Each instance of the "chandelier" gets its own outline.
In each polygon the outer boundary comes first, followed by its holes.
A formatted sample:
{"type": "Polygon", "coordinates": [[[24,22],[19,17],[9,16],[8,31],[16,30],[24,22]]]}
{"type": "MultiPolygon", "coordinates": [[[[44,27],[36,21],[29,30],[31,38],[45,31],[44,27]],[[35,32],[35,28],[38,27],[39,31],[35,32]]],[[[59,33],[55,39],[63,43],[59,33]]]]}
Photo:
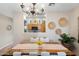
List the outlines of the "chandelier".
{"type": "Polygon", "coordinates": [[[32,3],[29,8],[29,6],[26,6],[22,3],[20,6],[23,12],[29,16],[38,16],[38,15],[45,15],[45,11],[43,7],[40,8],[40,7],[38,8],[36,7],[37,3],[32,3]],[[26,8],[28,8],[26,9],[26,8]],[[27,9],[29,9],[27,10],[27,9]]]}

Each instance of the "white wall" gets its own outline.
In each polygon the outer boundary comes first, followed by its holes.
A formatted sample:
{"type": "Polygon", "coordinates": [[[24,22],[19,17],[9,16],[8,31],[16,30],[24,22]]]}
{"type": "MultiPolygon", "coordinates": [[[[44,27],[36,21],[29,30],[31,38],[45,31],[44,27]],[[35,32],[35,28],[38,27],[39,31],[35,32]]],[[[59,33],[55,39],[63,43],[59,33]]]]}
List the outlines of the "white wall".
{"type": "Polygon", "coordinates": [[[70,16],[71,14],[71,20],[70,24],[72,25],[70,25],[71,31],[71,35],[77,38],[75,39],[78,39],[78,22],[79,10],[79,6],[77,9],[76,7],[73,11],[72,9],[70,16]]]}
{"type": "Polygon", "coordinates": [[[14,16],[13,24],[13,28],[14,26],[13,31],[14,31],[13,34],[14,38],[14,42],[15,44],[21,42],[24,38],[24,24],[23,15],[21,14],[16,14],[15,18],[14,16]]]}
{"type": "Polygon", "coordinates": [[[12,25],[12,19],[6,16],[0,14],[0,49],[2,49],[9,45],[11,45],[13,42],[12,30],[10,31],[7,30],[7,26],[10,25],[12,25]]]}
{"type": "Polygon", "coordinates": [[[70,23],[70,32],[71,36],[75,37],[77,39],[75,43],[76,48],[75,52],[78,56],[79,54],[79,44],[77,40],[78,40],[78,21],[79,11],[79,7],[78,7],[74,9],[70,12],[71,17],[70,18],[71,22],[70,23]]]}

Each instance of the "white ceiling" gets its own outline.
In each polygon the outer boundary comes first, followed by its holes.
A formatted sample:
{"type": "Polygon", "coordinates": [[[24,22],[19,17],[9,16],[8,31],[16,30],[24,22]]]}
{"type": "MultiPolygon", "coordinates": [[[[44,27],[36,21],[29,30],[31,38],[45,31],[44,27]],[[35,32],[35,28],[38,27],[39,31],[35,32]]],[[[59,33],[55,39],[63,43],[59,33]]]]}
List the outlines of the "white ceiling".
{"type": "MultiPolygon", "coordinates": [[[[77,6],[79,6],[79,4],[77,3],[56,3],[55,5],[49,6],[48,7],[48,3],[43,3],[45,7],[44,7],[46,11],[51,12],[66,12],[71,10],[77,6]]],[[[21,11],[20,4],[18,3],[0,3],[0,13],[7,15],[5,16],[13,17],[16,13],[21,12],[23,11],[21,11]]],[[[43,4],[37,4],[38,8],[39,7],[43,4]]],[[[26,4],[24,5],[29,6],[31,4],[26,4]]]]}
{"type": "Polygon", "coordinates": [[[55,12],[65,12],[69,11],[78,6],[79,6],[79,4],[77,3],[57,3],[54,5],[50,6],[46,6],[46,10],[48,11],[55,12]]]}

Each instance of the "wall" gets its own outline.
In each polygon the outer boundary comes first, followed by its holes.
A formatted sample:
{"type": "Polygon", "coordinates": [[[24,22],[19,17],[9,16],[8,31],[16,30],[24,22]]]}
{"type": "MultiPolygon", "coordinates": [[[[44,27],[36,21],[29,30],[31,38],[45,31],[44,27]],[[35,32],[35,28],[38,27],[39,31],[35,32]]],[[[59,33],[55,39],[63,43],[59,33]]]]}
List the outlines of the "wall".
{"type": "MultiPolygon", "coordinates": [[[[10,31],[7,30],[7,27],[8,25],[12,25],[12,19],[6,16],[0,14],[0,52],[1,52],[1,49],[5,48],[7,46],[11,45],[13,42],[12,30],[10,31]]],[[[1,54],[1,53],[0,54],[1,54]]]]}
{"type": "Polygon", "coordinates": [[[79,49],[78,36],[78,21],[79,11],[79,7],[77,7],[71,11],[70,14],[71,15],[70,20],[71,20],[70,25],[70,32],[71,36],[75,37],[76,39],[75,45],[76,47],[75,53],[78,55],[79,55],[79,49]]]}
{"type": "Polygon", "coordinates": [[[76,9],[72,10],[70,16],[71,14],[71,27],[69,28],[72,28],[71,31],[72,36],[76,37],[77,40],[78,38],[78,20],[79,12],[79,8],[74,8],[76,9]]]}
{"type": "Polygon", "coordinates": [[[10,11],[9,12],[10,7],[6,5],[10,5],[7,3],[0,3],[0,9],[1,7],[0,11],[0,15],[2,13],[4,15],[9,16],[7,17],[12,17],[12,15],[10,11]]]}
{"type": "Polygon", "coordinates": [[[14,44],[19,43],[24,39],[24,24],[23,15],[18,13],[17,13],[15,17],[12,19],[14,19],[13,22],[13,27],[14,27],[13,29],[14,33],[13,31],[14,40],[14,44]]]}

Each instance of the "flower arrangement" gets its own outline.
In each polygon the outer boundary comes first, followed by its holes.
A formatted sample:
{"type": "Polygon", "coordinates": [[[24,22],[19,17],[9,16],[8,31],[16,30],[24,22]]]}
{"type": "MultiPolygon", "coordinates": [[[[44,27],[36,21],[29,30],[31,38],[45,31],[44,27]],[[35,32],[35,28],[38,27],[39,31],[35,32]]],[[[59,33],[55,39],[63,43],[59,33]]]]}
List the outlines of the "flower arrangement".
{"type": "Polygon", "coordinates": [[[36,44],[40,45],[44,44],[44,42],[39,40],[39,41],[36,42],[36,44]]]}

